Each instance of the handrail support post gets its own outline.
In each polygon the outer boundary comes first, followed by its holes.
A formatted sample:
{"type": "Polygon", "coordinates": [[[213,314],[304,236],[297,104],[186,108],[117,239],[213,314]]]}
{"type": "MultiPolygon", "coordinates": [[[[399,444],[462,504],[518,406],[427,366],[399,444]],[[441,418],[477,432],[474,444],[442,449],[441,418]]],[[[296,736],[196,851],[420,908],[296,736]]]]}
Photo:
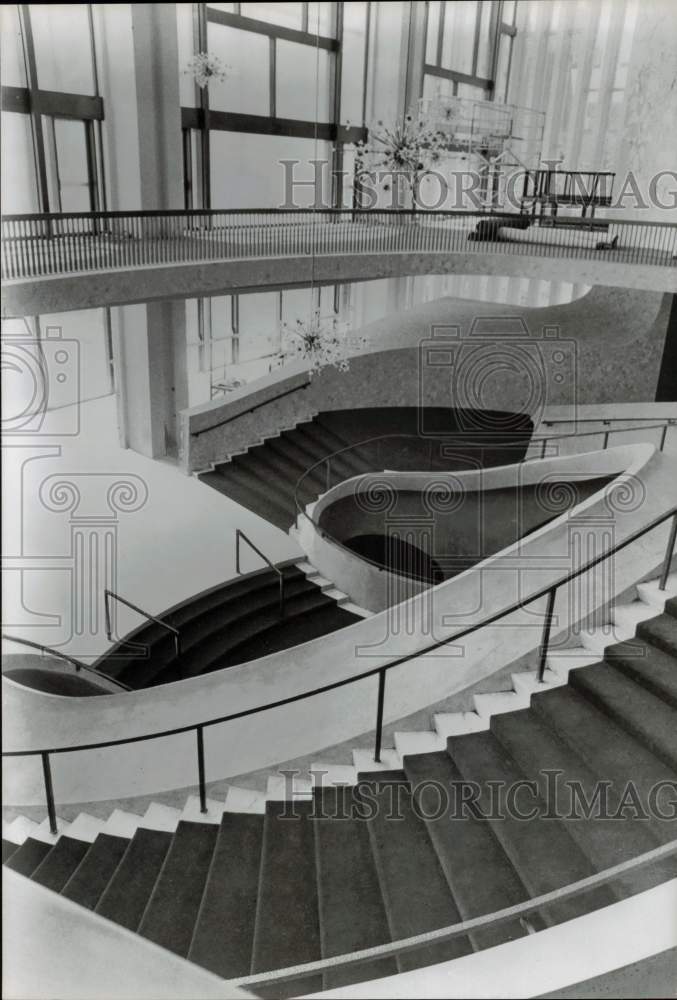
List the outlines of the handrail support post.
{"type": "Polygon", "coordinates": [[[381,763],[381,752],[385,687],[386,669],[382,668],[379,672],[378,676],[379,680],[378,685],[377,716],[375,734],[374,762],[381,763]]]}
{"type": "Polygon", "coordinates": [[[548,593],[548,597],[546,610],[543,627],[542,639],[539,654],[538,683],[543,683],[546,666],[550,635],[553,618],[557,587],[553,587],[548,593]]]}
{"type": "Polygon", "coordinates": [[[661,591],[665,591],[676,540],[677,536],[677,513],[673,515],[671,527],[660,579],[658,589],[661,591]]]}
{"type": "Polygon", "coordinates": [[[206,791],[205,768],[203,726],[196,727],[197,746],[198,768],[199,787],[200,811],[203,815],[207,813],[206,791]]]}
{"type": "Polygon", "coordinates": [[[50,831],[52,835],[56,835],[58,832],[54,798],[52,777],[49,753],[45,751],[41,753],[46,799],[48,814],[50,831]]]}

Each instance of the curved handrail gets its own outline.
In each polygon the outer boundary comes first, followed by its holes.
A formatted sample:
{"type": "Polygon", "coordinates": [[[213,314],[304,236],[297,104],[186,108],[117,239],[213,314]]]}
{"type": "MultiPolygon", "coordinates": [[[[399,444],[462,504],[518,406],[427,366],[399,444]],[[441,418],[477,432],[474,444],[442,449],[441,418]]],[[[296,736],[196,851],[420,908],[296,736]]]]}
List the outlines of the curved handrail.
{"type": "MultiPolygon", "coordinates": [[[[134,736],[66,746],[23,750],[2,751],[2,756],[17,757],[90,750],[167,737],[206,728],[270,710],[345,686],[385,672],[410,660],[418,658],[459,640],[520,610],[574,580],[672,518],[677,519],[677,506],[674,506],[602,553],[524,598],[520,598],[505,608],[469,626],[464,627],[450,635],[429,644],[422,649],[397,657],[382,666],[378,666],[325,685],[248,709],[172,728],[134,736]]],[[[672,552],[666,551],[664,564],[669,565],[672,552]]]]}
{"type": "Polygon", "coordinates": [[[81,661],[69,655],[42,644],[26,639],[10,635],[6,633],[1,633],[1,639],[20,644],[45,652],[70,663],[74,666],[77,672],[83,670],[97,677],[99,681],[106,681],[118,686],[121,690],[131,691],[132,689],[117,679],[100,673],[81,661]]]}
{"type": "Polygon", "coordinates": [[[443,943],[463,935],[524,917],[544,907],[588,892],[648,865],[653,864],[677,852],[677,838],[654,849],[556,889],[505,908],[451,925],[383,944],[294,966],[253,974],[228,981],[230,985],[244,988],[282,983],[331,970],[343,969],[376,959],[398,956],[426,946],[443,943]]]}
{"type": "MultiPolygon", "coordinates": [[[[294,502],[298,516],[305,517],[323,537],[329,537],[334,545],[349,552],[355,558],[383,572],[383,565],[367,556],[355,552],[338,539],[330,535],[306,509],[310,501],[302,501],[299,495],[302,485],[326,464],[325,483],[327,493],[331,487],[331,462],[351,452],[356,452],[378,442],[395,439],[415,441],[422,445],[428,442],[430,455],[428,463],[432,464],[432,446],[445,442],[443,435],[428,437],[422,435],[393,433],[374,437],[350,444],[323,457],[310,466],[297,480],[294,490],[294,502]]],[[[677,424],[677,418],[665,418],[659,422],[637,428],[629,427],[612,427],[589,431],[545,435],[531,438],[529,444],[542,444],[540,456],[524,457],[521,464],[545,458],[548,442],[576,438],[604,436],[602,451],[608,448],[611,434],[639,430],[663,429],[658,449],[663,452],[668,427],[677,424]]],[[[500,443],[491,440],[483,441],[482,434],[490,435],[491,430],[476,433],[475,437],[466,438],[463,444],[465,448],[475,446],[480,447],[486,444],[496,449],[515,447],[515,442],[500,443]]],[[[356,473],[355,478],[377,474],[384,470],[376,468],[370,472],[356,473]]],[[[408,470],[445,474],[445,469],[408,470]]],[[[453,438],[456,432],[450,430],[449,437],[453,438]]],[[[447,472],[457,472],[462,470],[454,469],[447,472]]]]}
{"type": "MultiPolygon", "coordinates": [[[[104,589],[104,597],[105,627],[107,639],[112,642],[112,627],[110,609],[110,601],[113,599],[124,605],[147,619],[159,625],[172,634],[174,638],[175,654],[178,658],[180,654],[180,634],[178,629],[164,621],[164,620],[145,611],[109,589],[104,589]]],[[[122,639],[120,643],[125,644],[128,640],[122,639]]]]}

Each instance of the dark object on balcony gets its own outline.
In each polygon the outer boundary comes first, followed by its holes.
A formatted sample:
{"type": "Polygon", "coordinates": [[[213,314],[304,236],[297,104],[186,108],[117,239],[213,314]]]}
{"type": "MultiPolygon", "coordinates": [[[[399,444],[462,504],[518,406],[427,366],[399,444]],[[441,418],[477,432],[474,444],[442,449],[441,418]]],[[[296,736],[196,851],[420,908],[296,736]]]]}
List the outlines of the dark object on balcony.
{"type": "Polygon", "coordinates": [[[615,173],[598,171],[567,171],[540,169],[525,171],[520,207],[521,213],[539,219],[542,223],[546,220],[553,225],[566,225],[566,219],[557,218],[560,207],[579,210],[582,218],[594,219],[596,207],[611,206],[615,173]]]}

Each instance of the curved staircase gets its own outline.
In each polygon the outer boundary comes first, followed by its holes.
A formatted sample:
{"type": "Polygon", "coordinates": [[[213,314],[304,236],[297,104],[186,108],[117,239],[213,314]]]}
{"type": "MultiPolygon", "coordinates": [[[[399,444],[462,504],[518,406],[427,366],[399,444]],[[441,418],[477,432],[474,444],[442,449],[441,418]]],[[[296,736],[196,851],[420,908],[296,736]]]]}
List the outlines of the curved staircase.
{"type": "MultiPolygon", "coordinates": [[[[20,816],[3,830],[3,862],[12,869],[230,980],[351,952],[485,915],[569,884],[675,840],[677,823],[669,808],[677,788],[677,574],[662,592],[655,581],[637,585],[638,600],[614,608],[609,626],[589,632],[584,646],[550,652],[543,683],[530,673],[514,674],[512,691],[475,696],[476,712],[434,715],[434,733],[395,733],[395,746],[375,762],[368,751],[354,751],[351,762],[311,765],[311,776],[294,782],[284,773],[269,779],[267,794],[231,787],[223,801],[208,800],[206,815],[192,796],[182,812],[154,803],[143,817],[115,810],[106,822],[81,813],[71,825],[61,823],[58,836],[20,816]],[[554,816],[551,775],[567,790],[554,816]],[[609,819],[595,815],[596,796],[604,785],[609,819]],[[531,797],[510,803],[510,792],[532,781],[531,797]],[[672,790],[659,809],[651,806],[652,789],[672,790]],[[530,805],[537,810],[533,817],[518,816],[530,805]],[[439,812],[441,794],[450,808],[439,812]],[[602,657],[593,650],[604,642],[602,657]]],[[[484,928],[444,942],[348,968],[335,967],[274,989],[253,986],[255,995],[294,995],[380,977],[448,960],[566,921],[660,883],[677,875],[677,858],[669,857],[586,893],[553,902],[522,919],[484,928]]]]}
{"type": "Polygon", "coordinates": [[[328,580],[320,576],[310,563],[301,561],[278,565],[284,581],[284,608],[281,616],[279,601],[279,577],[274,569],[266,569],[229,581],[185,602],[163,614],[161,619],[180,632],[180,650],[177,656],[173,635],[156,622],[146,624],[129,634],[99,658],[92,666],[100,673],[119,680],[136,689],[182,680],[242,663],[295,646],[355,623],[369,613],[354,604],[328,580]]]}

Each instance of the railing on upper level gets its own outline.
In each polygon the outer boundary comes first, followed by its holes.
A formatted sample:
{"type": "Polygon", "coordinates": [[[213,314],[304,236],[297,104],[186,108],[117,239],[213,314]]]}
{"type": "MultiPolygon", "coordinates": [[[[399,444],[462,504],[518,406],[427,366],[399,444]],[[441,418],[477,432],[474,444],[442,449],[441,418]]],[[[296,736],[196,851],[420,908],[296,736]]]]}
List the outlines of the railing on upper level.
{"type": "MultiPolygon", "coordinates": [[[[2,640],[19,644],[51,655],[74,666],[76,673],[83,671],[96,677],[98,682],[104,686],[109,683],[124,691],[131,691],[130,687],[115,678],[102,674],[76,658],[43,644],[26,639],[2,633],[2,640]]],[[[46,667],[50,661],[43,661],[46,667]]]]}
{"type": "Polygon", "coordinates": [[[573,259],[596,259],[627,264],[673,267],[677,265],[677,226],[671,223],[633,221],[615,218],[604,219],[606,233],[600,234],[587,219],[568,219],[566,228],[558,229],[536,225],[522,230],[525,218],[518,214],[474,211],[279,209],[243,209],[7,215],[2,219],[2,276],[6,281],[149,266],[298,256],[403,253],[502,253],[573,259]]]}

